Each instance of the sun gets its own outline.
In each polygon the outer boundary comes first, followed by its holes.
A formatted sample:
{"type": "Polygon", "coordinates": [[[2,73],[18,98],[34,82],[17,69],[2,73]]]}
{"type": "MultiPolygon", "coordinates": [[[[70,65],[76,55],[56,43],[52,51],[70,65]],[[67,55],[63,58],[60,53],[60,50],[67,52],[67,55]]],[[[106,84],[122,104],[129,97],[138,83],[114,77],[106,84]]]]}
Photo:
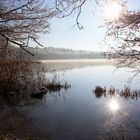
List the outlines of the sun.
{"type": "Polygon", "coordinates": [[[120,4],[116,2],[112,2],[108,4],[107,4],[104,9],[103,12],[105,18],[109,20],[116,20],[120,17],[122,10],[122,8],[120,4]]]}

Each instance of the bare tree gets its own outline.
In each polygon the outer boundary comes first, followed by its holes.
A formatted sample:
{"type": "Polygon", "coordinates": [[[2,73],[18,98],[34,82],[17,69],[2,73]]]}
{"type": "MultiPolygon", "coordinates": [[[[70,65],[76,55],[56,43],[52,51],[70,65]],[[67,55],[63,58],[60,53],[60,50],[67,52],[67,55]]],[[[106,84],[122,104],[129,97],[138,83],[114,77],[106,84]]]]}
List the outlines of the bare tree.
{"type": "Polygon", "coordinates": [[[17,45],[28,53],[32,55],[33,55],[27,48],[31,40],[32,41],[36,42],[38,45],[43,46],[37,41],[39,33],[48,33],[50,25],[49,22],[52,17],[58,17],[60,18],[68,16],[74,12],[75,11],[77,11],[77,15],[76,22],[79,28],[82,28],[79,23],[78,19],[81,12],[82,5],[87,1],[85,0],[45,0],[16,0],[1,0],[0,3],[0,39],[3,43],[2,42],[1,47],[2,55],[5,50],[6,50],[8,45],[11,44],[17,45]]]}
{"type": "Polygon", "coordinates": [[[36,0],[24,0],[26,1],[18,0],[2,0],[0,3],[0,35],[4,40],[5,38],[5,46],[4,50],[5,50],[9,43],[12,44],[20,46],[23,49],[32,55],[34,55],[24,48],[27,47],[30,40],[31,39],[38,43],[36,40],[37,38],[37,34],[41,32],[43,29],[44,33],[46,31],[48,31],[49,25],[48,21],[53,15],[53,13],[49,11],[49,10],[42,6],[41,7],[41,2],[39,2],[36,0]]]}
{"type": "MultiPolygon", "coordinates": [[[[49,22],[51,18],[55,17],[62,18],[70,15],[76,12],[76,23],[79,29],[83,28],[79,21],[79,18],[82,11],[82,8],[88,0],[23,0],[1,0],[0,3],[0,39],[1,43],[0,48],[1,54],[3,54],[9,45],[13,44],[18,46],[30,54],[33,55],[27,48],[32,40],[42,47],[42,45],[37,41],[39,33],[48,33],[50,26],[49,22]]],[[[113,47],[113,51],[108,55],[112,58],[116,58],[120,60],[124,63],[127,62],[127,66],[134,62],[140,60],[140,48],[139,50],[140,42],[140,35],[139,31],[140,25],[140,11],[130,11],[126,8],[126,4],[125,0],[119,1],[121,0],[114,0],[121,4],[124,9],[119,19],[105,22],[107,30],[106,35],[114,39],[117,43],[117,47],[113,47]]],[[[100,6],[102,6],[109,0],[92,0],[100,6]]]]}
{"type": "Polygon", "coordinates": [[[117,60],[118,60],[119,67],[122,66],[130,66],[136,62],[138,63],[140,59],[140,11],[138,10],[131,11],[127,9],[125,4],[123,2],[122,7],[123,8],[124,8],[121,14],[117,20],[109,21],[106,22],[107,31],[106,32],[107,39],[109,38],[107,37],[114,39],[112,40],[116,42],[115,46],[111,45],[111,50],[108,54],[108,55],[110,58],[114,58],[117,60]]]}

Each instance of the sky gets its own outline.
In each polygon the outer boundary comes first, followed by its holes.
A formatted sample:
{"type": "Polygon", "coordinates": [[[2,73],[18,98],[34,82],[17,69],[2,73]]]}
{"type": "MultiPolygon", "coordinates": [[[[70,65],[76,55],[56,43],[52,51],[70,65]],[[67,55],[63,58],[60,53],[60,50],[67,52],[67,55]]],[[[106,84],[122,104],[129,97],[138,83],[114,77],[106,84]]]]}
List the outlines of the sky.
{"type": "MultiPolygon", "coordinates": [[[[105,28],[98,27],[104,23],[103,14],[100,10],[95,4],[90,1],[87,1],[89,2],[85,4],[82,10],[82,14],[80,16],[79,20],[81,24],[82,24],[84,28],[83,30],[79,30],[76,24],[75,19],[75,15],[72,15],[68,17],[64,18],[55,18],[50,21],[51,24],[50,33],[45,35],[41,36],[40,41],[45,47],[49,47],[49,46],[61,48],[70,48],[78,50],[84,50],[99,51],[103,51],[107,49],[107,46],[104,46],[102,42],[105,37],[105,28]]],[[[140,0],[129,0],[128,3],[128,7],[131,9],[138,9],[140,6],[140,0]]]]}

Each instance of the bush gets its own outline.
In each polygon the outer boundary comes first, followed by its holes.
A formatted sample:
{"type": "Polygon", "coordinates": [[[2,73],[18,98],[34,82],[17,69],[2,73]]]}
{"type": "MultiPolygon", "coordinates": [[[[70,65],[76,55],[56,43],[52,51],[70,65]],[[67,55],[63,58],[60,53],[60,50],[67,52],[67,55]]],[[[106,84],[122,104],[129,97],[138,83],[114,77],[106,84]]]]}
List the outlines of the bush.
{"type": "Polygon", "coordinates": [[[16,101],[13,102],[16,103],[19,102],[19,99],[21,100],[25,98],[27,98],[27,94],[31,94],[34,90],[38,90],[41,86],[42,85],[44,80],[45,80],[45,75],[43,72],[43,67],[41,64],[41,63],[28,59],[22,58],[18,59],[14,57],[10,59],[1,59],[0,62],[0,95],[6,99],[9,103],[12,96],[13,100],[15,96],[18,100],[16,101]]]}

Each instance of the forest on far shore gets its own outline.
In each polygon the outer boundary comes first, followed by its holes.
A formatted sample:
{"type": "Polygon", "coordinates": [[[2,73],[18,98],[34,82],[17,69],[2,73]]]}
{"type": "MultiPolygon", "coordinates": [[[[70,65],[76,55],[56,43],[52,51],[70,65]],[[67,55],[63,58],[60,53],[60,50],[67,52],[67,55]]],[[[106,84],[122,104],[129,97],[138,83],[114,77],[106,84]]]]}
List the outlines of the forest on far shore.
{"type": "Polygon", "coordinates": [[[104,59],[105,57],[104,52],[92,51],[82,50],[78,50],[63,48],[47,47],[42,48],[38,47],[34,48],[29,48],[29,51],[33,53],[34,55],[35,53],[34,58],[37,59],[43,60],[50,59],[52,60],[57,59],[104,59]]]}

